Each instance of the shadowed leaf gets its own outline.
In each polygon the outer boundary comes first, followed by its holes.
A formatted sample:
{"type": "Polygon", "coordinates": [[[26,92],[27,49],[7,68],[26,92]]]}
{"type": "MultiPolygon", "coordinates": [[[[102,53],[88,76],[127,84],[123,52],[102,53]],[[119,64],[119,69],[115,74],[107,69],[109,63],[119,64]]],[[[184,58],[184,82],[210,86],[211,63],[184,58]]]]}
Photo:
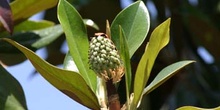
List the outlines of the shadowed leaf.
{"type": "MultiPolygon", "coordinates": [[[[46,28],[39,30],[29,31],[16,33],[11,36],[6,37],[16,41],[25,46],[29,48],[30,49],[35,50],[43,47],[49,44],[59,37],[63,32],[62,27],[59,25],[55,25],[57,26],[54,26],[46,28]]],[[[0,52],[5,53],[18,53],[17,49],[16,49],[12,46],[0,41],[0,52]]]]}
{"type": "Polygon", "coordinates": [[[25,98],[23,90],[19,82],[9,73],[0,65],[0,110],[27,110],[27,107],[25,98]]]}

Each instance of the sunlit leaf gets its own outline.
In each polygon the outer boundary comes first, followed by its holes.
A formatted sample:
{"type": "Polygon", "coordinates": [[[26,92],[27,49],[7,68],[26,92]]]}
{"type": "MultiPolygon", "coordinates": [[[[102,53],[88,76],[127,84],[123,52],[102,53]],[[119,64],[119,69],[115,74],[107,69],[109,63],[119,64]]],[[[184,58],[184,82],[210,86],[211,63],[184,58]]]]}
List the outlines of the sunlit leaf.
{"type": "Polygon", "coordinates": [[[26,100],[25,99],[24,92],[19,82],[9,73],[0,65],[0,110],[27,110],[26,100]]]}
{"type": "Polygon", "coordinates": [[[83,105],[91,109],[95,109],[95,110],[99,109],[99,104],[95,94],[94,93],[88,86],[83,78],[79,74],[72,71],[71,71],[60,69],[50,64],[44,60],[42,59],[33,52],[27,48],[9,39],[5,38],[2,38],[6,41],[10,43],[20,50],[21,52],[25,54],[25,55],[31,62],[37,71],[48,81],[54,86],[62,92],[69,96],[71,98],[83,105]]]}
{"type": "Polygon", "coordinates": [[[147,85],[144,82],[144,78],[149,78],[149,75],[151,74],[147,74],[147,67],[148,63],[146,49],[148,48],[148,44],[147,43],[145,51],[138,65],[135,76],[134,85],[134,99],[131,105],[132,109],[138,108],[137,107],[137,105],[141,97],[141,95],[145,85],[147,85]]]}
{"type": "Polygon", "coordinates": [[[147,82],[151,72],[151,70],[154,64],[156,58],[161,49],[168,44],[169,40],[169,33],[170,19],[168,19],[157,27],[155,29],[152,33],[148,44],[146,47],[145,51],[141,59],[139,64],[138,65],[137,70],[135,75],[134,86],[134,98],[133,102],[134,106],[132,107],[136,107],[142,95],[142,92],[147,82]]]}
{"type": "Polygon", "coordinates": [[[127,39],[129,51],[130,56],[131,58],[134,53],[142,43],[146,37],[149,29],[150,23],[150,19],[148,11],[145,5],[142,1],[138,1],[134,3],[120,12],[116,17],[112,23],[111,28],[111,35],[112,39],[115,44],[117,48],[120,48],[119,25],[123,28],[125,35],[127,39]]]}
{"type": "Polygon", "coordinates": [[[96,80],[96,75],[93,71],[89,69],[88,58],[88,54],[89,44],[87,36],[87,34],[85,26],[81,17],[75,8],[71,6],[68,2],[64,0],[60,0],[59,4],[58,5],[58,18],[62,26],[66,36],[67,42],[71,56],[73,57],[74,62],[75,62],[80,73],[87,83],[92,89],[94,92],[96,89],[96,84],[97,78],[96,80]]]}
{"type": "Polygon", "coordinates": [[[155,28],[150,37],[148,48],[146,50],[147,59],[148,63],[147,68],[148,73],[150,73],[154,64],[155,60],[157,57],[157,56],[162,48],[163,48],[168,44],[170,35],[169,33],[170,29],[170,23],[171,19],[169,18],[157,27],[155,28]]]}
{"type": "Polygon", "coordinates": [[[184,106],[176,109],[179,110],[220,110],[220,106],[215,108],[202,108],[191,106],[184,106]]]}

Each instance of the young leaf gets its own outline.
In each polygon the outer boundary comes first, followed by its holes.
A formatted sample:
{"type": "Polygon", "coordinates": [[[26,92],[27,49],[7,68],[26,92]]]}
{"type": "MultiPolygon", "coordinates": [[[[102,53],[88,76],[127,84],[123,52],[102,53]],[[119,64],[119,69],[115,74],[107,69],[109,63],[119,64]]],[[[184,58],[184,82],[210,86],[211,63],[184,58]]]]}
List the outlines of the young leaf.
{"type": "Polygon", "coordinates": [[[26,100],[25,99],[24,92],[19,82],[9,73],[0,65],[0,110],[27,110],[26,100]]]}
{"type": "Polygon", "coordinates": [[[129,49],[130,58],[142,43],[146,37],[149,29],[150,23],[150,19],[148,11],[145,5],[142,1],[138,1],[134,3],[120,12],[116,17],[112,23],[111,28],[111,33],[112,39],[118,49],[120,48],[119,26],[120,24],[123,29],[128,43],[129,49]]]}
{"type": "Polygon", "coordinates": [[[179,110],[220,110],[220,106],[215,108],[202,108],[191,106],[184,106],[176,109],[179,110]]]}
{"type": "Polygon", "coordinates": [[[87,34],[85,26],[81,17],[75,8],[65,0],[60,0],[59,4],[58,5],[58,18],[62,26],[65,33],[69,49],[74,61],[75,62],[80,73],[87,83],[92,89],[94,92],[96,89],[96,75],[93,71],[89,69],[88,58],[88,54],[89,44],[87,36],[87,34]]]}
{"type": "Polygon", "coordinates": [[[168,44],[169,40],[169,33],[170,19],[168,19],[157,27],[155,29],[152,33],[148,44],[146,47],[145,51],[141,59],[139,64],[138,65],[137,70],[135,75],[134,84],[134,98],[133,102],[135,108],[136,107],[142,95],[142,92],[147,82],[151,72],[151,70],[154,64],[156,58],[161,49],[168,44]]]}
{"type": "MultiPolygon", "coordinates": [[[[153,66],[156,58],[162,48],[163,48],[168,44],[169,40],[170,23],[171,19],[169,18],[157,27],[155,29],[152,33],[150,38],[148,47],[146,51],[147,59],[148,63],[147,67],[148,73],[150,73],[153,66]]],[[[147,82],[146,80],[145,82],[147,82]]]]}
{"type": "Polygon", "coordinates": [[[144,89],[143,94],[143,95],[146,94],[150,93],[152,91],[162,84],[174,75],[177,71],[181,69],[187,65],[188,65],[194,62],[195,61],[182,61],[175,63],[168,66],[158,73],[158,74],[150,84],[144,89]]]}
{"type": "Polygon", "coordinates": [[[119,26],[120,33],[119,37],[120,35],[120,55],[122,59],[125,69],[125,75],[126,83],[125,81],[126,85],[126,89],[127,101],[129,101],[129,97],[130,93],[129,92],[131,88],[131,79],[132,81],[131,77],[132,73],[131,75],[131,70],[130,59],[128,45],[127,41],[125,37],[124,32],[121,26],[119,26]]]}
{"type": "Polygon", "coordinates": [[[148,45],[147,43],[145,51],[138,65],[135,76],[134,83],[134,98],[131,105],[131,109],[136,109],[137,107],[137,105],[141,97],[142,92],[145,86],[146,85],[144,81],[147,80],[148,80],[150,74],[147,74],[147,69],[148,69],[147,67],[148,63],[146,49],[147,51],[148,45]]]}
{"type": "Polygon", "coordinates": [[[9,39],[5,38],[2,39],[8,42],[17,48],[23,53],[24,53],[27,58],[28,58],[39,73],[48,81],[54,86],[62,92],[71,98],[83,105],[91,109],[95,109],[95,110],[99,109],[99,104],[95,94],[94,93],[91,89],[86,83],[84,79],[78,73],[71,71],[60,69],[50,64],[44,60],[42,59],[33,52],[27,48],[9,39]]]}

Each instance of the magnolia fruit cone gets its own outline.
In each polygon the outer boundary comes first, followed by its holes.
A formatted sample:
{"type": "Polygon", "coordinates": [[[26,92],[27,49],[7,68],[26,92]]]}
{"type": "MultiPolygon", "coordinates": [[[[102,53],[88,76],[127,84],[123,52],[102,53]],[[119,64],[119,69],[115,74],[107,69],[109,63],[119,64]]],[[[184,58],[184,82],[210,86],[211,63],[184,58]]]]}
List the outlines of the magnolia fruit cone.
{"type": "Polygon", "coordinates": [[[108,37],[106,34],[98,34],[97,36],[93,37],[92,38],[90,42],[89,51],[89,60],[90,68],[94,71],[95,71],[97,75],[107,81],[108,80],[112,79],[113,83],[119,82],[124,73],[124,68],[121,60],[117,50],[113,42],[108,37]]]}

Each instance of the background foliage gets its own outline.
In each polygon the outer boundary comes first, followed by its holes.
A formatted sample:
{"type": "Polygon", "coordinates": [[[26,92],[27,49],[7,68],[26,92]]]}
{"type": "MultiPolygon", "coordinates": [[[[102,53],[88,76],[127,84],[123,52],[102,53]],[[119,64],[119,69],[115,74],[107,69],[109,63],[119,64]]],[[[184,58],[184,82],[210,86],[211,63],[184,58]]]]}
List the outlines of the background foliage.
{"type": "MultiPolygon", "coordinates": [[[[149,107],[156,109],[169,107],[171,110],[184,105],[191,105],[201,107],[212,108],[220,105],[220,82],[219,60],[220,52],[218,49],[220,46],[218,42],[220,34],[220,20],[220,2],[217,0],[207,1],[209,0],[163,0],[165,1],[157,0],[144,0],[150,11],[151,22],[150,33],[156,26],[170,17],[172,18],[171,25],[171,40],[167,47],[160,53],[152,70],[151,76],[149,80],[151,81],[161,69],[170,64],[180,60],[189,59],[193,59],[197,61],[197,63],[183,70],[177,75],[157,89],[151,93],[145,98],[150,106],[149,107]],[[198,51],[202,47],[207,50],[214,59],[210,61],[206,61],[198,51]]],[[[47,61],[54,65],[62,64],[65,55],[59,51],[57,51],[61,46],[64,40],[64,37],[57,38],[62,32],[58,33],[52,37],[55,41],[52,43],[47,43],[44,45],[36,47],[32,45],[41,39],[43,35],[36,32],[39,31],[43,31],[54,25],[51,21],[58,23],[56,15],[57,11],[55,6],[58,0],[54,0],[54,6],[46,5],[47,7],[29,13],[22,19],[17,19],[23,15],[18,16],[14,15],[15,27],[14,31],[15,33],[11,36],[5,32],[4,33],[1,25],[1,32],[0,37],[13,37],[20,34],[27,34],[32,35],[32,38],[26,39],[25,45],[33,50],[40,48],[46,45],[48,56],[47,61]],[[42,10],[50,8],[50,7],[54,7],[46,11],[45,19],[50,20],[48,21],[34,22],[25,20],[31,15],[42,10]],[[24,23],[31,23],[28,25],[36,26],[24,28],[24,23]]],[[[99,27],[101,32],[105,32],[105,19],[108,19],[111,23],[116,14],[122,9],[118,0],[69,0],[78,10],[82,17],[92,19],[99,27]]],[[[5,49],[5,46],[1,41],[0,50],[0,61],[9,66],[17,64],[25,60],[24,56],[9,46],[6,47],[13,50],[5,49]],[[11,54],[16,55],[16,59],[12,60],[11,54]]],[[[139,61],[144,51],[146,42],[134,54],[131,61],[132,69],[132,73],[135,73],[139,61]]],[[[98,31],[88,26],[88,36],[93,36],[94,32],[98,31]]],[[[119,93],[126,93],[123,88],[126,85],[122,83],[119,85],[121,89],[119,93]]],[[[22,37],[15,41],[24,41],[25,39],[22,37]]],[[[25,7],[32,6],[36,3],[36,1],[25,7]]],[[[125,96],[121,98],[122,102],[126,100],[125,96]]],[[[15,0],[18,2],[22,0],[15,0]]],[[[19,85],[18,88],[22,88],[19,85]]],[[[24,109],[26,106],[24,103],[24,109]]],[[[58,24],[57,28],[59,28],[58,24]]]]}

